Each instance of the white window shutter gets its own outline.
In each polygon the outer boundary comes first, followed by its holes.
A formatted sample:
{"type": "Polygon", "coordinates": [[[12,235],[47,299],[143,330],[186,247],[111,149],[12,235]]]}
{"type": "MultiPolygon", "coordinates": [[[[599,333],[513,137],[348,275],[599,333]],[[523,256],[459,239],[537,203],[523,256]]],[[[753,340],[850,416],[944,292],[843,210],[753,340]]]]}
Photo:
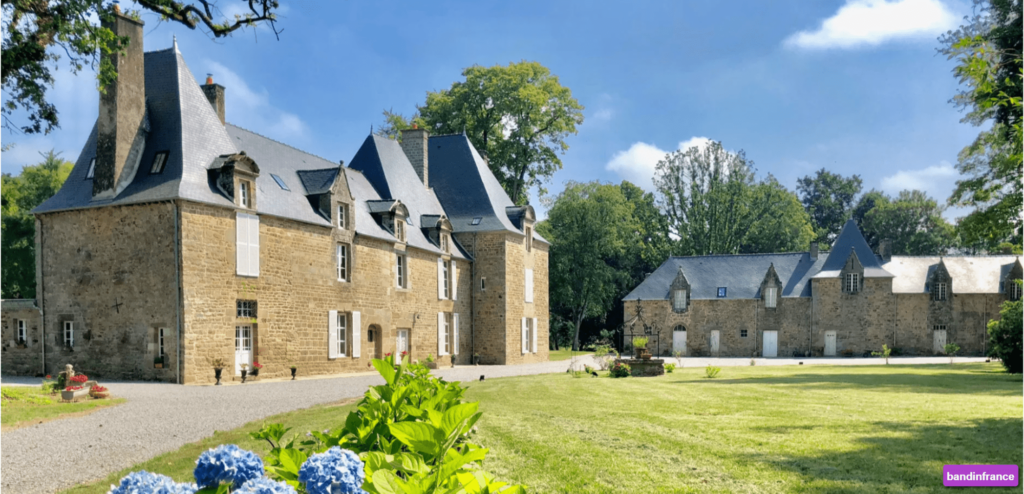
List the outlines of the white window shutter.
{"type": "Polygon", "coordinates": [[[533,303],[533,269],[525,269],[525,302],[529,303],[533,303]]]}
{"type": "Polygon", "coordinates": [[[453,342],[452,353],[457,356],[459,352],[459,314],[454,312],[453,317],[453,342]]]}
{"type": "Polygon", "coordinates": [[[437,331],[438,355],[444,355],[444,315],[443,311],[438,313],[437,322],[438,322],[437,331]]]}
{"type": "Polygon", "coordinates": [[[538,339],[537,335],[538,331],[537,324],[537,318],[532,318],[532,325],[531,330],[532,344],[531,349],[533,353],[537,353],[537,339],[538,339]]]}
{"type": "Polygon", "coordinates": [[[352,312],[352,353],[354,358],[361,358],[361,312],[352,312]]]}
{"type": "Polygon", "coordinates": [[[236,275],[244,275],[248,274],[249,265],[248,260],[249,249],[248,248],[248,232],[247,234],[248,221],[244,213],[236,213],[236,275]]]}
{"type": "Polygon", "coordinates": [[[329,353],[329,358],[334,359],[338,357],[337,349],[338,345],[338,328],[337,323],[338,311],[332,309],[329,313],[329,333],[328,337],[329,353]]]}
{"type": "Polygon", "coordinates": [[[522,353],[524,354],[528,352],[527,345],[527,319],[522,317],[521,324],[521,341],[522,353]]]}
{"type": "Polygon", "coordinates": [[[259,225],[259,217],[255,215],[250,215],[248,231],[249,239],[249,276],[259,276],[260,258],[259,225]]]}
{"type": "Polygon", "coordinates": [[[457,300],[457,275],[456,262],[453,258],[451,261],[450,277],[451,277],[451,297],[452,301],[457,300]]]}
{"type": "Polygon", "coordinates": [[[444,263],[443,259],[439,258],[437,262],[438,295],[438,299],[444,299],[444,277],[443,272],[444,268],[443,263],[444,263]]]}

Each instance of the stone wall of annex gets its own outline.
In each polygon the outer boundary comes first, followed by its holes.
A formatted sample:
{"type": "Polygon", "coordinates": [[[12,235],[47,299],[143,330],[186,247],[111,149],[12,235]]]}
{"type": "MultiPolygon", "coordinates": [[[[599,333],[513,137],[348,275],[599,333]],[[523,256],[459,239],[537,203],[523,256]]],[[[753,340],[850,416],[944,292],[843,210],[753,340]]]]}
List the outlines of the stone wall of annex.
{"type": "MultiPolygon", "coordinates": [[[[470,263],[457,261],[457,301],[439,300],[437,286],[437,254],[363,236],[354,239],[335,229],[260,215],[260,275],[254,278],[235,274],[235,210],[185,202],[182,207],[182,237],[186,363],[184,367],[186,383],[206,383],[214,381],[211,360],[220,356],[229,364],[224,376],[230,378],[234,370],[235,324],[251,324],[255,327],[254,359],[264,366],[261,377],[287,377],[293,364],[302,376],[370,371],[370,359],[396,350],[397,329],[409,329],[412,359],[438,355],[437,312],[460,312],[460,345],[465,350],[469,334],[470,263]],[[360,313],[361,354],[332,359],[328,355],[328,322],[330,310],[360,313]],[[335,244],[342,240],[353,246],[350,281],[338,282],[335,269],[335,244]],[[401,251],[407,256],[411,275],[408,290],[395,287],[395,257],[401,251]],[[236,300],[256,300],[257,322],[236,319],[236,300]]],[[[459,353],[460,363],[469,362],[467,350],[459,353]]]]}
{"type": "Polygon", "coordinates": [[[897,318],[895,338],[889,345],[904,354],[913,355],[935,355],[934,328],[938,325],[944,325],[947,331],[946,338],[947,343],[955,343],[961,347],[959,355],[984,355],[987,349],[987,325],[990,320],[999,319],[1000,304],[1005,300],[1004,294],[952,294],[951,299],[944,301],[933,301],[930,294],[896,294],[895,299],[897,318]]]}
{"type": "Polygon", "coordinates": [[[44,375],[42,368],[42,347],[41,316],[34,299],[23,300],[3,300],[0,321],[0,330],[2,330],[2,353],[0,370],[5,374],[20,375],[44,375]],[[25,333],[25,341],[18,340],[18,321],[24,321],[25,333]]]}
{"type": "Polygon", "coordinates": [[[171,202],[156,203],[75,210],[39,215],[37,226],[38,291],[44,316],[46,374],[55,374],[71,362],[80,373],[110,379],[135,379],[176,381],[178,281],[176,275],[175,207],[171,202]],[[158,356],[157,333],[160,327],[165,329],[164,349],[167,363],[160,370],[154,367],[154,358],[158,356]],[[74,323],[74,346],[64,346],[63,329],[65,321],[74,323]]]}

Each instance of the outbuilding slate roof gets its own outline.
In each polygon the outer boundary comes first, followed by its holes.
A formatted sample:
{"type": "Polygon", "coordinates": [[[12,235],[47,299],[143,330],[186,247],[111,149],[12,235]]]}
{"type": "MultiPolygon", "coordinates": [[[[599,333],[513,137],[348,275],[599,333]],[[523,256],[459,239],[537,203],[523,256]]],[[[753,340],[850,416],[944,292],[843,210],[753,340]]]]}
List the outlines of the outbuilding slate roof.
{"type": "Polygon", "coordinates": [[[690,299],[720,299],[717,295],[717,289],[724,286],[727,290],[725,299],[744,299],[759,298],[761,284],[770,266],[774,265],[782,285],[782,297],[809,297],[811,293],[809,279],[824,265],[825,259],[812,260],[807,252],[794,253],[719,255],[684,257],[671,257],[622,300],[669,300],[670,286],[681,268],[690,286],[690,299]]]}
{"type": "Polygon", "coordinates": [[[892,289],[893,293],[928,293],[927,283],[941,260],[945,265],[951,279],[951,292],[961,294],[992,294],[1005,292],[1003,284],[1015,262],[1020,262],[1021,256],[1000,256],[957,256],[949,257],[927,256],[893,256],[891,260],[884,265],[885,270],[895,275],[892,289]]]}

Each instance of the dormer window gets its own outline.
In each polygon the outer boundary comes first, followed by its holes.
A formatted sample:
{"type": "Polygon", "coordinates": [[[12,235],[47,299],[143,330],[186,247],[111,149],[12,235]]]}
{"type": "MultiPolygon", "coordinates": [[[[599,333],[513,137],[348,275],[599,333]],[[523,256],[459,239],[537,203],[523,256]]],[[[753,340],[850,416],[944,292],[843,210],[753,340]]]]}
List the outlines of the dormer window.
{"type": "Polygon", "coordinates": [[[447,234],[441,234],[440,239],[440,247],[442,251],[446,253],[450,253],[449,238],[447,234]]]}
{"type": "Polygon", "coordinates": [[[938,282],[934,283],[932,292],[933,296],[933,300],[938,301],[945,301],[947,298],[948,285],[944,282],[938,282]]]}
{"type": "Polygon", "coordinates": [[[677,311],[685,311],[687,307],[687,289],[677,289],[673,291],[673,309],[677,311]]]}
{"type": "Polygon", "coordinates": [[[860,284],[860,277],[858,273],[846,273],[844,279],[843,292],[853,294],[859,292],[860,284]]]}
{"type": "Polygon", "coordinates": [[[337,214],[336,223],[338,228],[344,230],[347,226],[347,207],[343,204],[339,204],[336,209],[336,216],[337,214]]]}
{"type": "Polygon", "coordinates": [[[400,242],[404,242],[405,238],[404,217],[396,216],[394,220],[394,234],[396,238],[400,242]]]}
{"type": "Polygon", "coordinates": [[[1022,286],[1019,280],[1010,280],[1008,284],[1008,288],[1007,293],[1011,301],[1016,301],[1022,299],[1022,286]]]}
{"type": "Polygon", "coordinates": [[[777,304],[777,299],[778,287],[769,287],[765,288],[764,295],[764,302],[766,308],[776,308],[777,304]]]}
{"type": "Polygon", "coordinates": [[[239,181],[239,203],[241,207],[247,208],[251,208],[251,195],[250,186],[249,182],[245,181],[239,181]]]}

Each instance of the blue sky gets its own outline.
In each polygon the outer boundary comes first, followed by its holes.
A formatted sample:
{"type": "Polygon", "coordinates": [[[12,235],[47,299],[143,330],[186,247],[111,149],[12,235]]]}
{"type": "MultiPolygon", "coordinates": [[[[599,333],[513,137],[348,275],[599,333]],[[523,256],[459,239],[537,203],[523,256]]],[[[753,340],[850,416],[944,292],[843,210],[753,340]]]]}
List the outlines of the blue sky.
{"type": "MultiPolygon", "coordinates": [[[[145,50],[167,49],[176,34],[181,52],[197,80],[209,73],[226,88],[228,121],[334,161],[349,161],[385,108],[410,114],[428,91],[450,87],[465,67],[535,60],[548,67],[585,107],[585,120],[563,156],[564,168],[548,181],[549,192],[557,193],[567,180],[631,181],[650,190],[654,164],[669,151],[707,139],[720,140],[728,150],[744,149],[761,176],[770,173],[795,191],[796,179],[823,167],[842,175],[861,174],[865,187],[895,193],[904,188],[920,188],[944,203],[953,187],[957,154],[980,130],[959,122],[962,115],[948,102],[959,86],[950,72],[954,65],[936,52],[938,35],[960,24],[970,4],[953,0],[852,0],[831,1],[777,0],[724,2],[670,1],[629,3],[592,1],[360,2],[284,3],[278,26],[284,30],[278,42],[266,28],[245,31],[221,41],[145,14],[145,50]]],[[[93,73],[71,76],[62,65],[50,96],[59,108],[63,128],[46,136],[1,135],[3,142],[17,145],[2,156],[3,172],[18,173],[23,165],[39,162],[38,152],[54,148],[70,160],[76,159],[99,111],[93,73]]],[[[243,2],[221,0],[220,5],[229,14],[243,2]]],[[[534,190],[531,203],[544,212],[534,190]]]]}

